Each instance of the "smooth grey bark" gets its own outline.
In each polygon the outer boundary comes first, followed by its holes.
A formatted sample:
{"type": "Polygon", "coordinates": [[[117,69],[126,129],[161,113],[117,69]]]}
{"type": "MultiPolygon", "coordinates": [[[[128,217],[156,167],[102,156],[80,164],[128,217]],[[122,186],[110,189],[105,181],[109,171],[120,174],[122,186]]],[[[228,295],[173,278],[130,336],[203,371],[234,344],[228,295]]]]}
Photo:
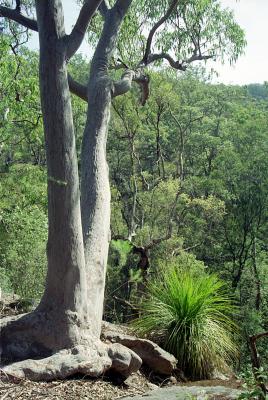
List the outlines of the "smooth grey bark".
{"type": "Polygon", "coordinates": [[[39,305],[35,311],[2,329],[1,336],[4,350],[3,355],[15,359],[38,355],[48,355],[55,351],[65,348],[69,348],[81,342],[88,333],[89,328],[86,277],[81,218],[79,182],[71,103],[68,84],[64,38],[65,36],[62,6],[60,0],[51,0],[47,2],[36,0],[36,6],[40,46],[40,89],[46,147],[48,183],[48,236],[47,251],[48,267],[45,290],[44,294],[39,305]],[[19,333],[22,344],[18,345],[16,338],[19,333]]]}
{"type": "MultiPolygon", "coordinates": [[[[50,315],[54,313],[60,316],[65,327],[63,334],[69,336],[73,325],[77,325],[78,320],[82,327],[87,321],[87,306],[86,295],[87,291],[85,279],[85,265],[81,224],[80,198],[78,169],[71,103],[67,75],[67,68],[65,58],[65,46],[63,40],[65,36],[61,1],[55,0],[46,5],[42,0],[36,2],[40,47],[40,89],[46,146],[48,183],[48,240],[47,247],[48,269],[44,295],[37,311],[48,311],[50,315]]],[[[72,332],[72,340],[75,340],[76,333],[72,332]]]]}
{"type": "Polygon", "coordinates": [[[110,236],[110,192],[108,167],[106,159],[106,146],[110,114],[111,102],[114,89],[114,84],[108,73],[109,62],[114,51],[119,30],[123,19],[132,0],[119,0],[112,9],[106,10],[104,27],[91,64],[88,88],[88,105],[87,120],[83,138],[81,158],[82,165],[81,188],[81,202],[83,233],[88,288],[88,298],[91,306],[89,311],[91,320],[95,321],[94,328],[94,334],[99,337],[101,330],[101,325],[103,309],[106,269],[110,236]]]}
{"type": "MultiPolygon", "coordinates": [[[[97,90],[90,105],[98,108],[94,114],[90,106],[85,133],[84,151],[88,151],[86,166],[89,168],[85,174],[91,195],[84,198],[84,212],[87,218],[84,225],[85,253],[81,218],[79,180],[74,131],[66,62],[67,54],[77,46],[77,34],[73,35],[74,44],[67,45],[65,35],[61,0],[36,0],[36,5],[40,46],[40,87],[46,146],[48,177],[48,219],[49,225],[47,251],[48,268],[45,291],[38,308],[31,313],[21,316],[9,317],[1,321],[1,354],[2,370],[5,374],[35,380],[50,380],[67,377],[75,373],[81,373],[91,376],[99,376],[110,369],[125,377],[140,368],[142,360],[136,353],[119,344],[104,344],[99,340],[106,265],[107,260],[110,206],[108,171],[105,156],[105,149],[111,99],[111,81],[101,74],[96,81],[94,75],[92,90],[97,90]],[[85,262],[85,255],[87,260],[87,272],[85,262]]],[[[97,4],[99,0],[88,0],[88,4],[97,4]]],[[[78,18],[85,28],[85,18],[78,18]]],[[[86,7],[87,16],[90,16],[90,8],[86,7]]]]}
{"type": "MultiPolygon", "coordinates": [[[[61,0],[36,0],[37,20],[40,43],[40,87],[46,145],[48,176],[48,218],[49,226],[47,250],[48,268],[45,291],[40,303],[34,312],[6,323],[1,332],[5,356],[21,359],[30,356],[48,356],[57,351],[85,343],[88,344],[99,339],[102,317],[106,268],[109,242],[110,196],[108,169],[106,158],[106,144],[112,95],[114,95],[114,85],[108,74],[108,65],[114,49],[121,23],[132,0],[118,0],[111,10],[104,6],[102,14],[105,18],[104,28],[92,62],[88,87],[89,106],[82,151],[82,189],[81,193],[82,211],[82,221],[81,216],[79,183],[73,123],[66,62],[68,56],[74,52],[81,40],[81,35],[86,29],[86,22],[92,15],[92,7],[100,5],[100,0],[88,0],[82,8],[77,22],[69,36],[65,34],[61,0]],[[18,341],[18,331],[21,339],[18,341]]],[[[125,76],[121,83],[125,85],[125,76]]]]}

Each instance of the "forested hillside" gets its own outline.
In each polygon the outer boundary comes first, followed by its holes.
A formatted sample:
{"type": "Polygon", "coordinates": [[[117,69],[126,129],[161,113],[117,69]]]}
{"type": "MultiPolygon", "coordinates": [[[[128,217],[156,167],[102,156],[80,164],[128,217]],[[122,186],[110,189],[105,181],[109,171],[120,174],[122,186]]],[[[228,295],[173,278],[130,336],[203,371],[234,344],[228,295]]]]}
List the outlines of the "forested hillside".
{"type": "MultiPolygon", "coordinates": [[[[230,86],[214,84],[202,69],[192,69],[183,74],[160,69],[151,73],[150,95],[144,107],[138,102],[140,95],[137,88],[125,96],[114,99],[108,143],[108,156],[112,194],[111,239],[105,303],[105,319],[115,322],[129,322],[136,314],[140,300],[146,293],[148,283],[156,278],[160,272],[173,265],[197,273],[214,272],[227,283],[228,291],[237,307],[234,317],[240,328],[240,367],[249,362],[248,335],[268,330],[268,223],[268,116],[267,89],[266,85],[230,86]]],[[[26,48],[14,49],[11,54],[8,38],[2,35],[0,41],[0,173],[0,273],[1,287],[4,292],[13,292],[32,302],[38,301],[43,291],[46,268],[47,212],[46,177],[46,161],[38,84],[38,55],[26,48]]],[[[74,121],[79,155],[87,105],[73,97],[74,121]]],[[[78,56],[72,60],[70,68],[74,76],[82,80],[88,68],[85,60],[78,56]]],[[[263,359],[268,363],[267,345],[260,346],[263,359]]]]}

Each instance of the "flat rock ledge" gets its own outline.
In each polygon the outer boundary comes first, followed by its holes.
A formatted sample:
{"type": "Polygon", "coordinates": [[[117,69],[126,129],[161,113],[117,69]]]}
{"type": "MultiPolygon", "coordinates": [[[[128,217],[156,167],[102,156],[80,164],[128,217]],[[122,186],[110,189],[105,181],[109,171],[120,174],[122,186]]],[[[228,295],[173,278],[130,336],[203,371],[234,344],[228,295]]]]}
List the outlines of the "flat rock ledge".
{"type": "Polygon", "coordinates": [[[198,400],[219,399],[225,399],[232,400],[237,399],[242,392],[239,390],[226,387],[222,386],[209,387],[191,386],[174,386],[170,387],[157,389],[145,394],[132,397],[122,397],[121,400],[172,400],[179,400],[194,399],[198,400]]]}
{"type": "Polygon", "coordinates": [[[143,363],[147,366],[154,372],[161,375],[171,375],[177,364],[176,358],[172,355],[164,350],[159,346],[155,343],[151,341],[146,339],[142,339],[132,335],[128,334],[127,328],[120,326],[115,325],[107,322],[103,322],[102,327],[102,334],[101,339],[107,342],[114,343],[118,343],[128,348],[134,352],[142,359],[143,363]]]}

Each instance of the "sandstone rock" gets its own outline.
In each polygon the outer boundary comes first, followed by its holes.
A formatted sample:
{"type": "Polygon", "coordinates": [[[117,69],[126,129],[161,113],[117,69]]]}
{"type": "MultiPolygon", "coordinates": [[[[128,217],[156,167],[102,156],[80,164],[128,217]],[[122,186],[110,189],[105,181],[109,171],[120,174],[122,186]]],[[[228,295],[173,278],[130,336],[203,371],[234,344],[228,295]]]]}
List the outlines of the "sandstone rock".
{"type": "Polygon", "coordinates": [[[220,399],[233,400],[238,399],[241,394],[240,390],[230,388],[221,386],[212,387],[190,386],[186,387],[173,385],[175,386],[169,387],[161,388],[157,390],[140,395],[132,397],[123,397],[122,400],[164,400],[178,400],[195,399],[199,400],[214,399],[220,399]]]}
{"type": "Polygon", "coordinates": [[[176,368],[177,361],[174,356],[165,351],[159,346],[153,342],[149,340],[145,339],[141,339],[129,334],[126,334],[127,328],[120,326],[114,325],[103,321],[102,332],[102,339],[108,341],[112,343],[119,343],[135,352],[142,360],[144,364],[148,366],[151,370],[159,374],[166,375],[171,375],[172,371],[176,368]]]}
{"type": "Polygon", "coordinates": [[[116,372],[121,374],[122,376],[127,377],[131,375],[131,373],[135,372],[139,370],[142,364],[142,359],[138,355],[138,354],[131,350],[118,343],[116,343],[109,347],[108,356],[112,359],[112,363],[111,370],[115,370],[116,372]]]}

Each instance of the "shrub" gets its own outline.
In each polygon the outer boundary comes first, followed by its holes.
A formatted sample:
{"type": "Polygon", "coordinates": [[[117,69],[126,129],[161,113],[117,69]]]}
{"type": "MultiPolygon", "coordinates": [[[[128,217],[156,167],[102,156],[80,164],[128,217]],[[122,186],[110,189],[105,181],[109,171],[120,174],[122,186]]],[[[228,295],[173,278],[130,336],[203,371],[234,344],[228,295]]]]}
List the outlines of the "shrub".
{"type": "Polygon", "coordinates": [[[151,337],[168,351],[175,355],[178,360],[179,366],[187,376],[194,378],[208,378],[215,369],[221,369],[235,359],[238,353],[234,338],[237,333],[237,329],[231,317],[236,309],[227,293],[223,282],[215,275],[201,273],[199,276],[195,273],[182,271],[174,266],[162,271],[161,275],[148,285],[149,296],[141,305],[141,317],[133,323],[139,334],[151,337]]]}

